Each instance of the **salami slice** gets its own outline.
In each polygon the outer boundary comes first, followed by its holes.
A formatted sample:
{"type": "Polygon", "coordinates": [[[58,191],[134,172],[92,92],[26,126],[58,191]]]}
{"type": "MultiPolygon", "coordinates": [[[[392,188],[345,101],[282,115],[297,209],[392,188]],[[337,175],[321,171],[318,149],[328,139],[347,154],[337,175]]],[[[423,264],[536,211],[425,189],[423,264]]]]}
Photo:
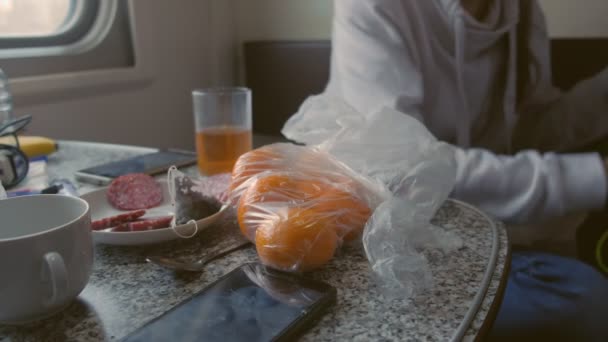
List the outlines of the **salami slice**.
{"type": "Polygon", "coordinates": [[[129,222],[123,223],[115,227],[112,231],[120,232],[135,231],[143,231],[164,228],[168,228],[173,218],[172,216],[164,216],[162,217],[140,220],[129,222]]]}
{"type": "Polygon", "coordinates": [[[135,173],[118,177],[112,181],[107,192],[107,198],[111,205],[120,210],[127,210],[148,209],[159,205],[162,201],[162,191],[160,186],[155,179],[148,175],[139,173],[135,173]]]}
{"type": "Polygon", "coordinates": [[[146,210],[137,210],[133,211],[97,220],[92,222],[92,230],[99,230],[107,228],[116,226],[123,223],[133,221],[145,215],[146,210]]]}

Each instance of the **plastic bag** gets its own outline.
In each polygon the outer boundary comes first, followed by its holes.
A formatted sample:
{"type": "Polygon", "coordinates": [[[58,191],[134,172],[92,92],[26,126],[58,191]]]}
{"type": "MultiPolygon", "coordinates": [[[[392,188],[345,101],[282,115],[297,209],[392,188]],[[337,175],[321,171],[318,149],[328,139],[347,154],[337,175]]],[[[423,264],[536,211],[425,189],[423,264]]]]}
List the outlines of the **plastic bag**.
{"type": "MultiPolygon", "coordinates": [[[[197,234],[198,228],[196,221],[214,214],[221,210],[222,205],[221,200],[223,193],[227,190],[228,180],[209,181],[203,182],[199,180],[194,180],[180,171],[175,167],[171,167],[168,172],[168,189],[174,211],[174,217],[171,226],[179,237],[189,238],[197,234]],[[194,226],[194,232],[187,233],[179,231],[174,227],[190,223],[194,226]],[[210,184],[219,184],[219,186],[211,187],[210,184]]],[[[225,178],[229,177],[228,175],[220,176],[225,178]]]]}
{"type": "Polygon", "coordinates": [[[263,263],[274,268],[286,271],[309,271],[322,266],[329,261],[342,243],[357,240],[361,235],[364,227],[375,207],[391,196],[382,186],[359,175],[330,155],[314,148],[283,143],[266,146],[241,156],[235,165],[232,176],[231,202],[237,207],[237,220],[242,233],[256,244],[258,255],[263,263]]]}
{"type": "Polygon", "coordinates": [[[341,101],[324,95],[308,98],[300,109],[285,125],[283,133],[286,137],[297,142],[316,146],[317,151],[328,154],[351,169],[358,179],[367,178],[367,184],[375,184],[381,188],[369,189],[380,195],[383,200],[371,209],[375,210],[364,228],[363,243],[367,257],[385,292],[390,296],[406,297],[432,286],[432,275],[426,259],[422,252],[427,247],[449,252],[463,245],[458,237],[430,224],[431,219],[453,189],[456,173],[456,165],[452,149],[446,144],[437,141],[427,129],[417,119],[386,107],[375,113],[359,113],[341,101]]]}
{"type": "Polygon", "coordinates": [[[251,282],[255,283],[260,289],[263,289],[265,295],[271,297],[277,301],[287,306],[306,307],[313,304],[318,295],[317,291],[303,286],[296,278],[292,278],[283,272],[277,272],[258,264],[247,264],[242,269],[245,274],[251,282]]]}

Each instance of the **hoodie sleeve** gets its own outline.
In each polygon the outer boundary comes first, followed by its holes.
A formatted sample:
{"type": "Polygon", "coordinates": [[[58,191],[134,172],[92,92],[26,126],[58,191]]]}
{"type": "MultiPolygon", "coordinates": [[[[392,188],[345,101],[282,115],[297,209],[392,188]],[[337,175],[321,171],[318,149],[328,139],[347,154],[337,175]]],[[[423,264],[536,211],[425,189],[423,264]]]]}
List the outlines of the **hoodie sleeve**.
{"type": "MultiPolygon", "coordinates": [[[[416,25],[416,20],[425,20],[419,13],[404,13],[399,1],[349,0],[335,1],[330,81],[325,92],[330,95],[339,97],[362,113],[373,112],[384,106],[393,108],[423,120],[422,104],[424,97],[424,88],[420,65],[420,49],[414,49],[426,43],[415,40],[412,27],[416,25]],[[399,21],[412,21],[407,24],[399,21]]],[[[601,159],[593,154],[571,155],[541,154],[531,151],[522,152],[514,156],[499,156],[484,150],[455,148],[458,167],[458,179],[452,196],[475,205],[492,215],[507,222],[527,222],[565,214],[579,209],[584,210],[603,207],[606,193],[606,179],[601,159]]]]}
{"type": "Polygon", "coordinates": [[[455,148],[457,164],[457,180],[452,196],[477,206],[481,209],[508,223],[529,223],[578,211],[601,208],[605,200],[607,183],[602,160],[597,154],[573,154],[559,155],[552,153],[540,154],[534,151],[525,151],[512,156],[496,155],[481,149],[465,149],[455,148]]]}
{"type": "Polygon", "coordinates": [[[418,115],[419,107],[423,100],[423,85],[417,55],[402,42],[414,43],[411,32],[401,25],[397,27],[390,16],[401,10],[398,1],[385,1],[378,5],[376,1],[343,0],[334,2],[334,15],[330,80],[325,92],[343,99],[362,113],[369,113],[383,107],[395,108],[421,119],[418,115]]]}

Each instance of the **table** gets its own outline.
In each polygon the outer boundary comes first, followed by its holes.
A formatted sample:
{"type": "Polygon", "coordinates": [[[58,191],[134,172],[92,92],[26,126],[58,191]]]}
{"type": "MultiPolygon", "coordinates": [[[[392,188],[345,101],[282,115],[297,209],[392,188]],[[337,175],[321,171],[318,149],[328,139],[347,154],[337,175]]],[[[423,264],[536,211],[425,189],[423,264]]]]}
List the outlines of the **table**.
{"type": "MultiPolygon", "coordinates": [[[[309,276],[331,283],[338,291],[337,304],[328,311],[319,322],[302,337],[302,341],[373,341],[377,340],[414,341],[473,340],[482,336],[490,327],[500,302],[506,281],[510,254],[504,225],[490,219],[475,208],[460,202],[448,200],[434,219],[433,223],[460,234],[464,242],[464,247],[448,255],[430,251],[425,252],[433,271],[435,282],[433,290],[412,299],[385,301],[371,278],[369,266],[361,247],[347,247],[329,265],[309,276]]],[[[205,249],[223,242],[238,231],[234,217],[228,214],[221,223],[206,230],[193,239],[177,241],[155,246],[123,247],[96,245],[95,264],[89,283],[75,302],[63,312],[45,321],[19,327],[0,326],[0,342],[15,341],[113,341],[118,340],[192,295],[232,269],[244,263],[256,260],[255,249],[241,250],[212,263],[200,274],[180,275],[145,262],[145,256],[151,254],[167,254],[186,257],[196,257],[205,249]]],[[[73,171],[95,164],[153,151],[146,148],[117,145],[61,141],[58,152],[49,157],[49,172],[52,177],[73,178],[73,171]]],[[[94,187],[81,185],[79,191],[83,194],[94,187]]],[[[196,175],[196,168],[190,168],[185,172],[196,175]]]]}

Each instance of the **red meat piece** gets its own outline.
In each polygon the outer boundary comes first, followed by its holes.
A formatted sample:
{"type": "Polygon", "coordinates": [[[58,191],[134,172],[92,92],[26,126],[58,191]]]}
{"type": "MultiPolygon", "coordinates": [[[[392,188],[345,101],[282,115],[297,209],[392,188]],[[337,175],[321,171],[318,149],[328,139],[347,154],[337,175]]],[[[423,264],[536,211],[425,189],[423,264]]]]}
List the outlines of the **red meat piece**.
{"type": "Polygon", "coordinates": [[[107,194],[107,198],[111,205],[120,210],[127,210],[148,209],[159,205],[163,201],[161,186],[149,175],[138,173],[121,176],[113,180],[108,189],[107,194]]]}
{"type": "Polygon", "coordinates": [[[112,231],[120,232],[135,231],[143,231],[164,228],[168,228],[173,218],[172,216],[164,216],[160,217],[151,219],[146,219],[123,223],[115,227],[112,231]]]}
{"type": "Polygon", "coordinates": [[[92,230],[99,230],[107,228],[116,226],[122,223],[129,222],[133,221],[145,215],[146,210],[137,210],[117,215],[105,218],[100,219],[92,222],[92,230]]]}

